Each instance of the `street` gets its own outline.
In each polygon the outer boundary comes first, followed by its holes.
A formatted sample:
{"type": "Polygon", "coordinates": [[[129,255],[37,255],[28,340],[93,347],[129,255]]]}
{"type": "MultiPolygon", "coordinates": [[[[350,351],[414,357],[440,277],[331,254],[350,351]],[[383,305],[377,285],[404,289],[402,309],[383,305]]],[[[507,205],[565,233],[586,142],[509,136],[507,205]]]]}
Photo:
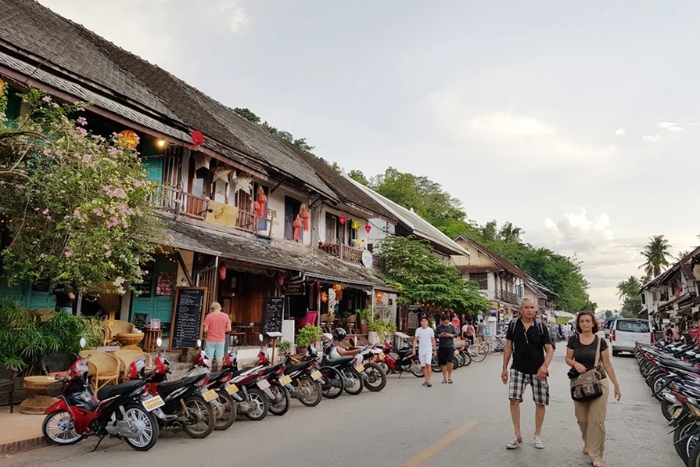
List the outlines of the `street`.
{"type": "MultiPolygon", "coordinates": [[[[544,450],[536,450],[532,444],[534,425],[534,405],[526,396],[522,412],[524,446],[516,451],[507,451],[504,446],[512,434],[506,390],[500,381],[501,355],[491,355],[483,362],[455,371],[453,385],[442,385],[438,375],[432,388],[421,387],[421,380],[411,376],[391,376],[386,388],[380,393],[364,392],[358,396],[344,395],[335,400],[323,400],[317,408],[306,408],[294,399],[289,413],[282,417],[269,416],[260,422],[238,420],[228,431],[215,433],[203,440],[193,440],[183,433],[162,433],[157,445],[147,453],[134,452],[119,440],[105,440],[96,453],[91,452],[97,439],[89,439],[71,447],[49,447],[13,456],[0,462],[5,467],[57,467],[80,466],[121,467],[128,465],[179,465],[191,467],[234,466],[238,467],[322,465],[326,467],[357,465],[428,467],[460,465],[471,466],[576,466],[591,465],[589,459],[581,454],[582,446],[569,395],[563,353],[565,346],[560,342],[551,369],[552,396],[543,432],[544,450]]],[[[623,398],[621,403],[611,401],[608,408],[606,466],[626,467],[659,465],[678,467],[683,465],[674,450],[658,405],[638,373],[635,361],[630,355],[613,359],[622,386],[623,398]]]]}

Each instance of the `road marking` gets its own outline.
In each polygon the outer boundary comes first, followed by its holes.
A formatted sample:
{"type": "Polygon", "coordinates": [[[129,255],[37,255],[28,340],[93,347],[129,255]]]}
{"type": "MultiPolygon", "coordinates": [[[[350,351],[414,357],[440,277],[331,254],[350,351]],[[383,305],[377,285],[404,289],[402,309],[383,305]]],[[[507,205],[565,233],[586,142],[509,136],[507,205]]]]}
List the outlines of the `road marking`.
{"type": "Polygon", "coordinates": [[[404,464],[402,467],[419,467],[442,450],[461,437],[470,430],[477,426],[478,422],[471,421],[466,423],[432,445],[404,464]]]}

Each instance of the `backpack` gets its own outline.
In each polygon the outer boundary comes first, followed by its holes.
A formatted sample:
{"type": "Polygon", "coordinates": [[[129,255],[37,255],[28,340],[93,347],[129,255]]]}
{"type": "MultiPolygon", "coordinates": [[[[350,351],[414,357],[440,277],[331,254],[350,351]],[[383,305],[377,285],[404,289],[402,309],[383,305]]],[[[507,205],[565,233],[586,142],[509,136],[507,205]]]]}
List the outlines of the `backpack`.
{"type": "MultiPolygon", "coordinates": [[[[544,334],[548,334],[549,332],[545,324],[541,320],[536,318],[535,321],[535,327],[536,325],[541,339],[544,334]]],[[[508,326],[508,332],[512,334],[514,333],[516,323],[519,319],[519,317],[512,320],[511,321],[508,326]]],[[[553,340],[551,344],[554,350],[557,349],[553,340]]]]}

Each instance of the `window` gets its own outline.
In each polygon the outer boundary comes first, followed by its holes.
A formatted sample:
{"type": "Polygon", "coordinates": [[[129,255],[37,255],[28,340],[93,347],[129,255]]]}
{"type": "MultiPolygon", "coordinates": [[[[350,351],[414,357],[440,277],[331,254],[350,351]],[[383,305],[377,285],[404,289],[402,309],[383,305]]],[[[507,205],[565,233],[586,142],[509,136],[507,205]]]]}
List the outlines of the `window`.
{"type": "MultiPolygon", "coordinates": [[[[285,206],[284,225],[285,229],[284,234],[284,238],[288,240],[295,240],[294,235],[294,222],[297,216],[300,212],[301,202],[291,197],[285,196],[285,206]]],[[[298,241],[303,241],[303,228],[300,228],[298,241]]]]}
{"type": "Polygon", "coordinates": [[[339,222],[338,217],[330,213],[326,213],[325,220],[325,243],[334,243],[338,238],[338,230],[339,222]]]}
{"type": "Polygon", "coordinates": [[[649,333],[650,329],[649,322],[641,321],[617,320],[617,331],[623,332],[644,333],[649,333]]]}
{"type": "Polygon", "coordinates": [[[470,273],[469,276],[470,280],[477,282],[479,285],[479,290],[487,290],[488,288],[488,274],[486,273],[470,273]]]}
{"type": "Polygon", "coordinates": [[[367,250],[372,253],[373,253],[373,244],[369,243],[368,245],[367,243],[367,250]]]}

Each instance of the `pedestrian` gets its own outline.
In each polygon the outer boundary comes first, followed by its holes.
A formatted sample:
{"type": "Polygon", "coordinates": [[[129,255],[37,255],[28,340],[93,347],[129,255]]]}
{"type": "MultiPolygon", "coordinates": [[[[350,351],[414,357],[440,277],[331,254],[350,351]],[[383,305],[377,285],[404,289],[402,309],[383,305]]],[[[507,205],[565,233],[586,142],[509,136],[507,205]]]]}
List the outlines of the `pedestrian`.
{"type": "Polygon", "coordinates": [[[595,399],[587,401],[574,401],[575,414],[582,436],[584,444],[583,453],[590,456],[593,466],[602,467],[606,432],[605,427],[606,410],[609,391],[609,380],[615,386],[614,395],[617,400],[621,400],[621,393],[614,369],[612,365],[606,340],[596,335],[599,329],[593,313],[586,311],[579,313],[576,319],[576,329],[578,334],[570,339],[567,345],[566,363],[571,366],[575,374],[582,374],[595,368],[601,377],[600,381],[603,389],[603,395],[595,399]]]}
{"type": "Polygon", "coordinates": [[[550,335],[552,342],[556,342],[558,333],[558,327],[560,326],[555,323],[557,322],[552,322],[550,329],[550,335]]]}
{"type": "Polygon", "coordinates": [[[466,341],[468,346],[474,345],[475,329],[473,325],[471,319],[462,327],[462,336],[466,341]]]}
{"type": "Polygon", "coordinates": [[[71,285],[70,281],[63,281],[55,286],[52,292],[52,299],[56,302],[55,309],[56,312],[66,312],[72,314],[73,312],[73,307],[76,297],[71,285]]]}
{"type": "Polygon", "coordinates": [[[458,332],[451,323],[448,315],[443,315],[441,318],[441,324],[437,326],[436,333],[438,340],[438,363],[441,367],[443,378],[442,384],[453,383],[452,378],[454,347],[454,338],[458,336],[458,332]]]}
{"type": "Polygon", "coordinates": [[[210,308],[210,312],[206,317],[204,323],[204,332],[206,336],[205,354],[212,360],[212,371],[216,371],[218,367],[218,360],[221,359],[223,363],[226,334],[231,331],[231,321],[229,316],[222,312],[221,305],[217,302],[213,302],[210,308]]]}
{"type": "Polygon", "coordinates": [[[512,441],[506,444],[507,449],[516,449],[523,444],[520,425],[520,405],[522,401],[524,392],[528,384],[532,386],[533,397],[536,407],[534,444],[537,449],[544,449],[544,445],[541,439],[541,431],[545,415],[546,407],[549,403],[548,368],[554,353],[549,333],[543,323],[535,318],[535,305],[532,300],[525,298],[521,303],[521,313],[520,317],[511,321],[508,326],[501,378],[503,383],[508,385],[510,408],[514,431],[514,436],[512,441]],[[513,362],[509,372],[507,367],[512,355],[513,362]]]}
{"type": "Polygon", "coordinates": [[[432,371],[431,364],[433,359],[437,354],[435,335],[434,330],[428,326],[429,322],[427,316],[423,316],[420,320],[421,327],[416,330],[413,341],[413,354],[416,354],[416,343],[419,350],[418,354],[425,381],[424,380],[423,386],[432,387],[431,379],[432,371]]]}
{"type": "Polygon", "coordinates": [[[671,332],[671,338],[674,342],[678,342],[680,339],[680,334],[678,329],[673,322],[670,326],[671,332]]]}
{"type": "Polygon", "coordinates": [[[568,323],[564,325],[562,331],[563,337],[566,342],[568,342],[571,328],[571,325],[568,323]]]}
{"type": "Polygon", "coordinates": [[[481,345],[484,341],[484,335],[485,327],[483,319],[480,319],[478,324],[477,327],[477,340],[481,345]]]}

